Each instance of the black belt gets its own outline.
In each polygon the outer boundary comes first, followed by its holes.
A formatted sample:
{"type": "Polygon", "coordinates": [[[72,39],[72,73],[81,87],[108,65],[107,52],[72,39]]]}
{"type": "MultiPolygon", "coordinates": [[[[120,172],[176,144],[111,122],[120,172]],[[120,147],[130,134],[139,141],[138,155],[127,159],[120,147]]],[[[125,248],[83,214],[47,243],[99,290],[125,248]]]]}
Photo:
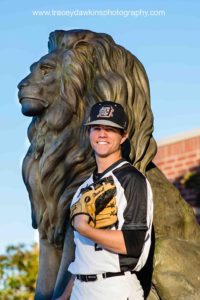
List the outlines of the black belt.
{"type": "Polygon", "coordinates": [[[122,276],[126,274],[126,273],[130,273],[132,274],[136,272],[132,271],[128,271],[126,272],[118,272],[114,273],[110,272],[99,274],[82,275],[76,275],[76,278],[81,281],[86,282],[95,281],[99,279],[104,279],[117,276],[122,276]]]}

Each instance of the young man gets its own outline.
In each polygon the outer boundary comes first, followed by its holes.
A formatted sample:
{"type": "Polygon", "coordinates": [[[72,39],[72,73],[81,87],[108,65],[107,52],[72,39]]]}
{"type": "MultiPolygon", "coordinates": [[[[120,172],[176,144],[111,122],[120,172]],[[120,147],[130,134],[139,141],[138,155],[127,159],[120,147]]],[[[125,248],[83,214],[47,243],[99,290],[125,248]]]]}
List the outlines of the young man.
{"type": "Polygon", "coordinates": [[[76,193],[72,201],[72,206],[81,198],[81,190],[92,185],[96,182],[112,177],[116,188],[117,222],[112,226],[98,229],[90,225],[88,215],[82,214],[76,215],[73,219],[74,235],[74,239],[76,247],[75,254],[75,259],[70,265],[68,269],[73,275],[71,280],[62,296],[58,299],[85,300],[125,300],[130,299],[139,300],[144,299],[143,290],[135,273],[141,269],[144,265],[148,256],[151,242],[151,230],[153,215],[152,193],[150,185],[146,178],[128,162],[122,156],[122,145],[128,137],[127,129],[128,123],[127,117],[121,105],[111,101],[104,101],[94,105],[91,110],[89,122],[85,125],[89,127],[89,139],[95,155],[97,170],[81,186],[76,193]]]}

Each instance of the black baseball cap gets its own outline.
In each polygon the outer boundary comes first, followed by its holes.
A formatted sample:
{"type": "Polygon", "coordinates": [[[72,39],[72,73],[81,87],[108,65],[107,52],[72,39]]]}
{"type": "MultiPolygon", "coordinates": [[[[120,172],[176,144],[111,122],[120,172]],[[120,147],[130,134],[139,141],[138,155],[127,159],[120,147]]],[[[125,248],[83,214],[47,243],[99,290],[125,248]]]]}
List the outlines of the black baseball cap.
{"type": "Polygon", "coordinates": [[[123,106],[118,103],[111,101],[104,101],[96,103],[92,106],[89,119],[87,123],[85,124],[86,126],[93,125],[104,125],[111,126],[117,128],[122,129],[126,132],[128,125],[128,118],[125,112],[123,106]]]}

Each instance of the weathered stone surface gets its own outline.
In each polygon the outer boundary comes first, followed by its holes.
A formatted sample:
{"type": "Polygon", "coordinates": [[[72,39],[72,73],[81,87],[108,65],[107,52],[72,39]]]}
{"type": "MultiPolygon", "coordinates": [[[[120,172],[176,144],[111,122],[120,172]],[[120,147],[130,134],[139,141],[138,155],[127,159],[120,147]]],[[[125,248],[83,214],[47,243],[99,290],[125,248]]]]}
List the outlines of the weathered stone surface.
{"type": "MultiPolygon", "coordinates": [[[[156,239],[154,259],[153,284],[161,300],[182,299],[198,300],[200,296],[200,230],[192,209],[181,197],[178,191],[165,177],[158,168],[152,168],[146,173],[151,183],[154,195],[154,204],[155,208],[154,215],[154,223],[156,239]]],[[[153,299],[151,295],[147,299],[153,299]]]]}

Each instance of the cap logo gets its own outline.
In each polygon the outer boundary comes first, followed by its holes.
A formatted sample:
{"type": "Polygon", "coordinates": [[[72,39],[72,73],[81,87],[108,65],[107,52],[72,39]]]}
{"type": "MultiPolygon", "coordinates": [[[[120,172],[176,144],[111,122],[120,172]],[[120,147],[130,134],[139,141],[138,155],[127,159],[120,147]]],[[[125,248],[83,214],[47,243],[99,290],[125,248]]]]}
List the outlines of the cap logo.
{"type": "Polygon", "coordinates": [[[110,106],[106,106],[102,107],[99,111],[99,114],[97,116],[98,118],[105,117],[103,118],[108,118],[113,117],[113,115],[114,109],[110,106]]]}

